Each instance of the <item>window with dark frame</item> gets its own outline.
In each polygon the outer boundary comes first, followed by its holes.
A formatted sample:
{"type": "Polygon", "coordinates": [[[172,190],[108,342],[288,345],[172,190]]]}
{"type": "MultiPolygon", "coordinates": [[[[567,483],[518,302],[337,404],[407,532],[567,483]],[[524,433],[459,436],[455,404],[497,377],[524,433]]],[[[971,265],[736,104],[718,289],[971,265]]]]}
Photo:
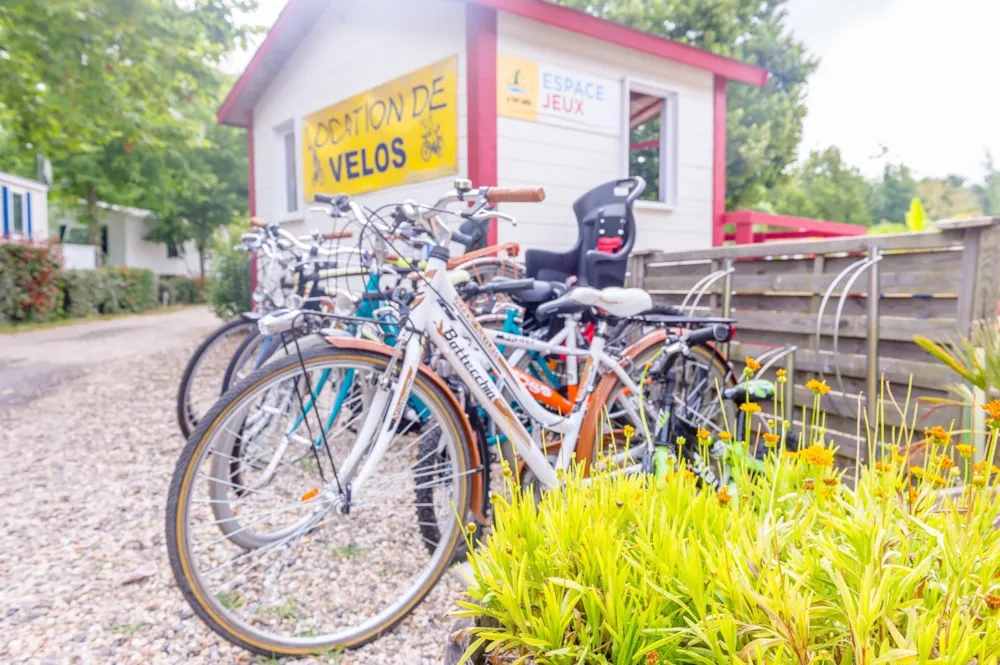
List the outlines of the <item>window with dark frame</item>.
{"type": "Polygon", "coordinates": [[[641,196],[642,200],[663,202],[665,198],[663,163],[661,154],[663,147],[663,131],[665,127],[666,99],[661,96],[647,94],[632,90],[630,94],[629,105],[629,176],[642,176],[646,182],[646,187],[641,196]]]}
{"type": "Polygon", "coordinates": [[[24,194],[14,192],[11,194],[12,220],[12,233],[24,235],[25,231],[25,227],[24,194]]]}
{"type": "Polygon", "coordinates": [[[179,258],[180,254],[179,250],[176,244],[172,242],[167,242],[167,258],[179,258]]]}

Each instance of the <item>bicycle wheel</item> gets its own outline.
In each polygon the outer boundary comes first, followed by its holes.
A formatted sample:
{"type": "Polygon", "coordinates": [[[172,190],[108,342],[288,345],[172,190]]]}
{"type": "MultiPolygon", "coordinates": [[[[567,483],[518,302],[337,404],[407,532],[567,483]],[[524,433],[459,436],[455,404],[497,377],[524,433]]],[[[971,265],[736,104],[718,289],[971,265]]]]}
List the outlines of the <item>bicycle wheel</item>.
{"type": "Polygon", "coordinates": [[[224,390],[223,380],[228,364],[236,351],[248,337],[257,334],[257,322],[240,316],[225,323],[210,334],[197,348],[187,363],[179,385],[176,403],[177,420],[181,432],[185,438],[189,437],[196,427],[201,418],[217,400],[224,390]]]}
{"type": "Polygon", "coordinates": [[[235,645],[266,655],[294,655],[359,646],[388,630],[406,616],[444,573],[462,533],[456,515],[465,515],[470,505],[469,446],[465,420],[454,399],[422,372],[414,381],[410,404],[420,404],[420,417],[406,416],[370,482],[349,503],[347,515],[340,512],[348,479],[334,476],[354,444],[365,413],[364,396],[372,393],[388,364],[388,356],[375,351],[325,347],[304,352],[301,361],[297,356],[275,359],[232,388],[209,413],[184,448],[170,486],[166,521],[168,550],[176,581],[193,609],[214,630],[235,645]],[[234,459],[245,461],[246,453],[234,453],[238,444],[265,452],[258,458],[278,468],[260,483],[261,465],[243,464],[240,483],[228,477],[234,459]],[[423,524],[413,519],[418,507],[432,504],[438,537],[432,552],[427,550],[423,524]],[[275,422],[248,437],[245,422],[259,412],[269,412],[275,422]],[[233,525],[266,541],[250,551],[235,542],[233,525]],[[422,442],[436,436],[435,460],[421,459],[422,442]],[[292,444],[310,449],[296,464],[286,464],[292,444]],[[283,391],[293,395],[290,409],[276,406],[273,398],[283,391]],[[213,506],[225,505],[229,516],[220,521],[213,506]]]}
{"type": "Polygon", "coordinates": [[[710,349],[702,346],[691,347],[689,355],[677,354],[665,370],[670,376],[646,376],[645,386],[642,381],[644,368],[656,358],[662,345],[656,344],[646,348],[636,355],[631,365],[630,378],[641,386],[644,405],[640,410],[640,398],[616,378],[599,408],[601,420],[590,458],[591,464],[596,464],[600,453],[620,466],[628,467],[640,463],[646,450],[647,435],[654,437],[654,444],[659,444],[657,433],[668,422],[673,428],[666,443],[676,457],[683,457],[691,469],[703,482],[716,486],[726,483],[730,474],[726,447],[715,435],[734,424],[735,407],[731,401],[722,399],[721,391],[734,385],[734,379],[725,362],[710,349]],[[702,451],[696,442],[698,429],[709,431],[712,442],[707,459],[702,459],[702,451]],[[628,450],[624,449],[624,429],[627,424],[635,428],[628,450]],[[685,436],[686,444],[678,453],[676,436],[685,436]],[[669,414],[663,409],[669,403],[669,414]]]}

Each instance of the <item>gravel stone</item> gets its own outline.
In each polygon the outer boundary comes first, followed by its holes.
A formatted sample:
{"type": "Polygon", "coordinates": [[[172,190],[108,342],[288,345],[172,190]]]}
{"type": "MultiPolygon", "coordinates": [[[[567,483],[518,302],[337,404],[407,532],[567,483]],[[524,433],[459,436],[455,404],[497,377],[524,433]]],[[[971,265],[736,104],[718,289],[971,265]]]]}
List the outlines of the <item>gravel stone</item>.
{"type": "MultiPolygon", "coordinates": [[[[0,413],[0,536],[0,659],[5,663],[60,663],[243,664],[273,662],[250,654],[226,642],[197,620],[174,583],[164,543],[163,525],[167,486],[183,442],[175,424],[175,391],[185,363],[195,346],[189,333],[178,343],[166,329],[155,346],[146,344],[49,389],[32,401],[0,413]]],[[[390,633],[360,649],[339,654],[287,661],[291,663],[338,663],[342,665],[417,665],[439,663],[454,621],[449,614],[466,586],[459,574],[448,574],[415,611],[390,633]]],[[[95,354],[101,338],[79,339],[79,358],[95,354]]]]}

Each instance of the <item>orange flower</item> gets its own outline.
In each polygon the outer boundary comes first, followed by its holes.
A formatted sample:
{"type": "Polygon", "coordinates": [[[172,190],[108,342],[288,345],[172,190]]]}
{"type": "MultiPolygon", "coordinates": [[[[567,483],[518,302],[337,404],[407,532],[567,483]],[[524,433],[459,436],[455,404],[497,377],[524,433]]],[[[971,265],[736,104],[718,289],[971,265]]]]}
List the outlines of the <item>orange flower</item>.
{"type": "Polygon", "coordinates": [[[925,430],[925,435],[927,439],[939,445],[949,445],[951,438],[951,434],[940,426],[936,426],[925,430]]]}
{"type": "Polygon", "coordinates": [[[823,483],[830,487],[834,487],[839,484],[839,480],[836,476],[827,477],[823,478],[823,483]]]}
{"type": "Polygon", "coordinates": [[[951,458],[951,457],[944,453],[941,453],[934,458],[934,463],[942,469],[940,470],[946,471],[950,469],[955,466],[955,462],[951,458]]]}
{"type": "Polygon", "coordinates": [[[730,433],[727,431],[721,431],[718,436],[720,440],[724,441],[728,441],[732,438],[730,433]]]}
{"type": "Polygon", "coordinates": [[[947,483],[946,479],[941,476],[936,474],[931,474],[928,478],[933,484],[942,487],[946,485],[947,483]]]}
{"type": "Polygon", "coordinates": [[[761,364],[755,359],[748,356],[746,356],[745,361],[746,367],[752,371],[755,372],[761,368],[761,364]]]}
{"type": "Polygon", "coordinates": [[[658,665],[660,661],[658,652],[654,651],[651,651],[646,654],[645,659],[646,665],[658,665]]]}
{"type": "Polygon", "coordinates": [[[732,498],[728,486],[723,486],[717,493],[717,498],[721,505],[727,505],[732,498]]]}
{"type": "Polygon", "coordinates": [[[877,490],[875,493],[875,496],[882,499],[886,499],[888,495],[887,495],[885,491],[881,490],[877,490]]]}
{"type": "Polygon", "coordinates": [[[780,436],[776,434],[768,433],[764,433],[763,437],[766,447],[772,447],[776,445],[780,440],[780,436]]]}
{"type": "Polygon", "coordinates": [[[996,610],[1000,609],[1000,596],[991,593],[985,594],[984,600],[988,607],[992,610],[996,610]]]}
{"type": "Polygon", "coordinates": [[[917,478],[923,478],[925,475],[925,471],[922,467],[917,466],[909,468],[909,474],[917,478]]]}
{"type": "Polygon", "coordinates": [[[807,462],[816,466],[825,467],[832,467],[834,462],[834,455],[832,451],[820,445],[813,445],[801,451],[800,452],[800,458],[807,462]]]}
{"type": "Polygon", "coordinates": [[[810,491],[815,490],[815,481],[812,479],[806,479],[803,483],[803,490],[810,491]]]}
{"type": "Polygon", "coordinates": [[[827,395],[830,391],[830,386],[824,382],[815,379],[811,379],[806,384],[806,388],[810,390],[817,395],[827,395]]]}
{"type": "MultiPolygon", "coordinates": [[[[981,473],[985,473],[987,468],[988,464],[986,460],[981,461],[973,464],[972,467],[975,472],[981,473]]],[[[995,465],[990,465],[990,474],[995,474],[1000,473],[1000,469],[995,465]]]]}
{"type": "Polygon", "coordinates": [[[966,444],[956,444],[956,450],[962,458],[971,458],[973,451],[973,446],[966,444]]]}
{"type": "Polygon", "coordinates": [[[754,402],[746,402],[741,404],[739,408],[742,411],[746,413],[758,413],[762,411],[760,405],[754,402]]]}
{"type": "Polygon", "coordinates": [[[697,438],[701,441],[707,441],[710,437],[710,431],[703,429],[697,429],[697,438]]]}
{"type": "Polygon", "coordinates": [[[1000,426],[1000,400],[994,400],[980,407],[986,412],[989,417],[990,425],[995,428],[1000,426]]]}
{"type": "Polygon", "coordinates": [[[875,463],[875,468],[879,471],[884,472],[888,472],[892,471],[892,466],[885,463],[881,461],[875,463]]]}
{"type": "Polygon", "coordinates": [[[778,378],[784,377],[787,375],[787,371],[784,369],[779,369],[775,371],[778,378]]]}

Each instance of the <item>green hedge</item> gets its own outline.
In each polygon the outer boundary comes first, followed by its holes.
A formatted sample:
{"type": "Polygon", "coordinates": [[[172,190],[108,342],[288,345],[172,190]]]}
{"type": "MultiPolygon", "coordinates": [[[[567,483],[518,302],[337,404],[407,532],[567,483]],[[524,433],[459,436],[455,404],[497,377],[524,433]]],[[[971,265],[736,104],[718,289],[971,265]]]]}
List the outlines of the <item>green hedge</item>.
{"type": "Polygon", "coordinates": [[[156,279],[151,270],[119,267],[106,267],[96,270],[72,270],[63,272],[63,291],[65,295],[65,313],[71,317],[82,317],[97,314],[109,314],[143,311],[159,304],[157,297],[156,279]]]}
{"type": "Polygon", "coordinates": [[[233,246],[239,241],[239,234],[234,231],[227,230],[217,235],[213,250],[211,278],[209,285],[209,298],[212,308],[220,318],[227,319],[251,309],[251,268],[250,257],[246,252],[233,246]]]}
{"type": "Polygon", "coordinates": [[[0,324],[12,321],[45,321],[59,315],[62,304],[62,295],[59,285],[59,263],[53,256],[47,243],[12,242],[0,244],[0,324]]]}
{"type": "Polygon", "coordinates": [[[167,305],[201,303],[205,302],[204,288],[200,281],[185,276],[161,275],[159,278],[157,300],[162,304],[164,300],[164,294],[167,294],[167,305]]]}

